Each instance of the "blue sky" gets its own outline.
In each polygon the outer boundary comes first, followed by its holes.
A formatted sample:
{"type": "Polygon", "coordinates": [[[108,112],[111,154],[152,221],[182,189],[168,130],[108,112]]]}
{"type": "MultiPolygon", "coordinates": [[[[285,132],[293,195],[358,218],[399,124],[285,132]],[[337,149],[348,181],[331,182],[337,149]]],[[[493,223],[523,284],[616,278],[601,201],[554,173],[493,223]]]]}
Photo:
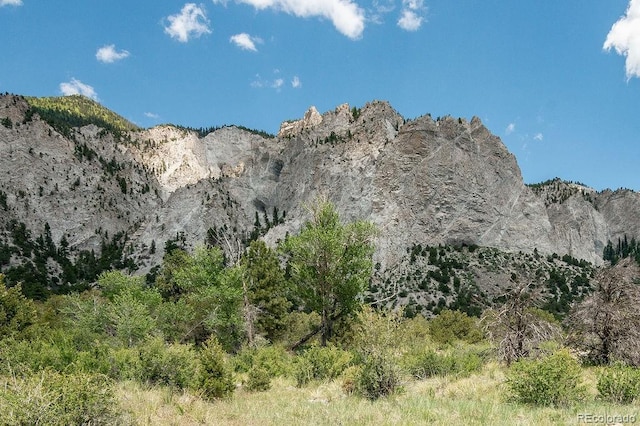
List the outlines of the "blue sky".
{"type": "Polygon", "coordinates": [[[66,0],[62,2],[37,0],[0,0],[0,44],[3,48],[0,69],[0,91],[33,96],[54,96],[79,92],[96,99],[104,105],[145,128],[166,122],[196,127],[236,124],[276,133],[282,121],[301,117],[311,104],[323,112],[345,103],[359,107],[372,100],[386,100],[407,119],[423,115],[465,117],[479,116],[491,131],[502,138],[519,163],[526,183],[537,182],[558,176],[600,189],[626,187],[640,191],[640,15],[640,0],[569,0],[555,1],[463,0],[209,0],[196,3],[177,1],[66,0]]]}

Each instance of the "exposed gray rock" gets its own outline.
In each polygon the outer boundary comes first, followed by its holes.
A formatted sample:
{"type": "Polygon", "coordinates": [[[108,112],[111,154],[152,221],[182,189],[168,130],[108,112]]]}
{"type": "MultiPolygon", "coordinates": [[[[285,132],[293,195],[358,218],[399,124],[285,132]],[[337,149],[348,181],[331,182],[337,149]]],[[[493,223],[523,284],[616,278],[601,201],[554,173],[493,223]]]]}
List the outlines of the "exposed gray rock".
{"type": "Polygon", "coordinates": [[[346,104],[321,115],[312,106],[301,120],[283,123],[278,136],[270,139],[235,127],[221,128],[204,137],[168,125],[130,133],[123,141],[92,125],[75,130],[71,138],[64,137],[36,116],[22,124],[29,105],[18,96],[0,96],[0,118],[10,117],[14,128],[0,127],[0,190],[6,193],[8,207],[0,221],[20,220],[38,236],[47,222],[57,242],[65,235],[73,247],[99,249],[100,234],[127,231],[132,249],[143,262],[142,271],[161,260],[163,242],[182,232],[191,245],[204,243],[209,229],[223,228],[238,235],[251,231],[256,213],[264,225],[264,214],[271,220],[274,208],[287,215],[284,223],[271,228],[265,237],[270,244],[299,229],[307,216],[305,206],[323,193],[334,202],[345,220],[366,219],[379,226],[376,259],[384,267],[392,266],[411,244],[473,244],[514,251],[567,254],[601,264],[602,250],[609,239],[640,237],[640,194],[628,190],[598,193],[584,186],[560,182],[532,188],[524,184],[514,155],[475,117],[470,121],[448,117],[436,120],[427,115],[407,121],[386,102],[374,101],[357,110],[346,104]],[[154,255],[147,252],[153,242],[159,249],[154,255]]]}

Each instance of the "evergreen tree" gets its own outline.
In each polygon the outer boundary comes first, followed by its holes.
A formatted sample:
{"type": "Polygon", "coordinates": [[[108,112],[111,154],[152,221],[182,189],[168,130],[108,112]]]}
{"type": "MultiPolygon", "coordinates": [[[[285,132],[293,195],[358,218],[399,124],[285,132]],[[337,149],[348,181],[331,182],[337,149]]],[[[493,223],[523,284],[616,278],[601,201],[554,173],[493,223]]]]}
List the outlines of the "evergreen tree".
{"type": "Polygon", "coordinates": [[[263,335],[271,341],[281,332],[284,325],[284,320],[291,306],[291,302],[288,299],[289,289],[278,258],[274,250],[270,249],[263,241],[253,241],[241,263],[245,268],[245,278],[247,282],[248,300],[256,312],[255,317],[255,324],[256,332],[263,335]]]}

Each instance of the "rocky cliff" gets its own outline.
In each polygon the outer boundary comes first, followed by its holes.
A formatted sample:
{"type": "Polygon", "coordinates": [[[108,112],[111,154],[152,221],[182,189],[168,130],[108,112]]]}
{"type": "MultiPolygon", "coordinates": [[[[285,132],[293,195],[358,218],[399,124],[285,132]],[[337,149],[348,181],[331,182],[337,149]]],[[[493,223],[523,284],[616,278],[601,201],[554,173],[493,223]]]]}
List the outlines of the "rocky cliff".
{"type": "MultiPolygon", "coordinates": [[[[306,217],[305,205],[322,193],[335,203],[344,220],[363,219],[373,221],[380,230],[375,257],[383,269],[393,267],[412,244],[478,245],[512,251],[566,254],[598,264],[602,262],[602,251],[608,240],[640,236],[640,194],[627,190],[597,192],[585,186],[556,180],[530,187],[524,184],[514,155],[475,117],[470,120],[448,117],[433,119],[428,115],[406,121],[387,102],[374,101],[358,109],[343,105],[321,115],[313,106],[299,121],[285,122],[275,137],[231,126],[203,135],[191,130],[166,125],[144,130],[115,131],[89,124],[64,130],[41,118],[24,97],[6,94],[0,97],[0,225],[5,246],[11,247],[16,225],[23,222],[34,240],[48,225],[55,245],[65,239],[71,250],[99,252],[109,237],[121,232],[126,235],[123,251],[141,272],[160,262],[166,240],[181,240],[186,246],[201,244],[214,234],[248,235],[259,219],[263,230],[270,226],[264,238],[272,243],[298,230],[306,217]]],[[[20,253],[12,250],[5,266],[19,262],[20,253]]]]}

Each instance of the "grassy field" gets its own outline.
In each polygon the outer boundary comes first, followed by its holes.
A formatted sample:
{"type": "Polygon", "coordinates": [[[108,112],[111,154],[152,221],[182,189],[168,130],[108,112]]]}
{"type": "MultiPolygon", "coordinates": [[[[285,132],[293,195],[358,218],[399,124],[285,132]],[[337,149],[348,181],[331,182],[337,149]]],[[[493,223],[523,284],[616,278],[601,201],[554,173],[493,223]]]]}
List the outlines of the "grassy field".
{"type": "Polygon", "coordinates": [[[149,388],[134,382],[121,382],[118,389],[118,396],[123,408],[131,413],[136,424],[145,425],[386,425],[417,425],[421,424],[444,425],[571,425],[587,423],[580,415],[609,416],[633,416],[640,420],[640,410],[636,405],[617,406],[601,402],[596,399],[594,370],[584,369],[584,381],[590,393],[586,401],[568,408],[554,408],[534,407],[510,402],[505,388],[503,368],[491,362],[480,372],[465,378],[439,377],[421,381],[407,380],[399,394],[372,402],[363,398],[346,395],[341,386],[341,380],[313,384],[298,389],[293,380],[280,378],[274,380],[270,391],[250,393],[239,388],[232,398],[208,403],[196,395],[158,387],[149,388]]]}

